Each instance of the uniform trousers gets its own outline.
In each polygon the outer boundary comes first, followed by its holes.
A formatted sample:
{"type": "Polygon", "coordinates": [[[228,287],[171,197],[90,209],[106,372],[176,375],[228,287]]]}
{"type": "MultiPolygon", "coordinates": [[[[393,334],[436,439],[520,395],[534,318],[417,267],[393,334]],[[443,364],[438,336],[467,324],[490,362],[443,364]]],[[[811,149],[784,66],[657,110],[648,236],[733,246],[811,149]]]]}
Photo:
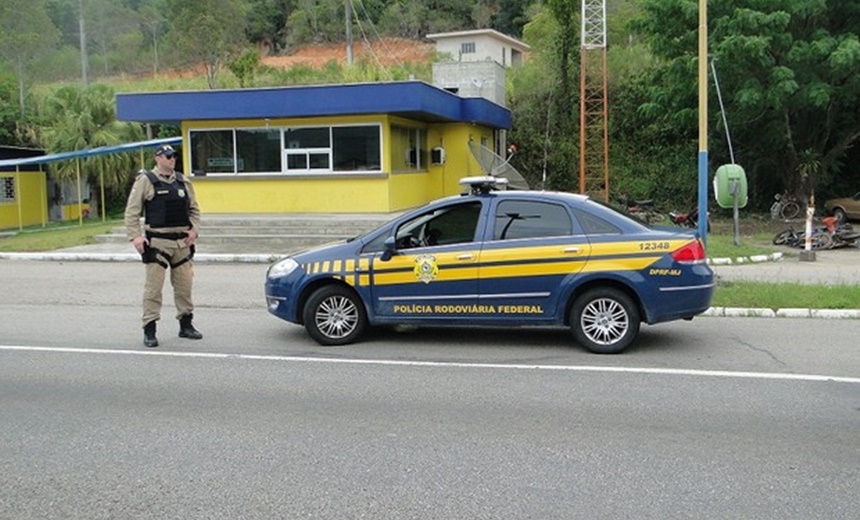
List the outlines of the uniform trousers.
{"type": "Polygon", "coordinates": [[[167,269],[170,268],[170,279],[173,290],[177,319],[192,313],[194,308],[192,298],[193,273],[192,248],[184,243],[184,239],[177,240],[152,237],[149,247],[155,250],[151,259],[156,260],[145,263],[145,282],[143,298],[143,325],[160,319],[163,288],[167,269]]]}

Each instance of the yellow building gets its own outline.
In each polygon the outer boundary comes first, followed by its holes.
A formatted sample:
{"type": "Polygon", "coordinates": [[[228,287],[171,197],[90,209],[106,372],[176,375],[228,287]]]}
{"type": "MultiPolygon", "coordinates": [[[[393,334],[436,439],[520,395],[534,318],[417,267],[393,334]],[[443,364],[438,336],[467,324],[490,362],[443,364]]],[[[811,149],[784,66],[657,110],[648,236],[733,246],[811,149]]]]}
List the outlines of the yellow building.
{"type": "Polygon", "coordinates": [[[0,229],[19,228],[25,226],[43,224],[48,218],[48,202],[46,197],[47,183],[47,175],[38,164],[18,165],[4,164],[8,158],[30,158],[44,155],[44,151],[35,149],[5,146],[0,146],[0,229]]]}
{"type": "Polygon", "coordinates": [[[391,212],[414,207],[440,197],[460,193],[459,178],[485,174],[470,150],[470,142],[497,150],[502,131],[510,128],[510,111],[484,98],[464,98],[420,81],[402,82],[231,90],[117,94],[117,115],[121,120],[182,126],[182,170],[191,175],[202,209],[210,213],[290,213],[391,212]]]}

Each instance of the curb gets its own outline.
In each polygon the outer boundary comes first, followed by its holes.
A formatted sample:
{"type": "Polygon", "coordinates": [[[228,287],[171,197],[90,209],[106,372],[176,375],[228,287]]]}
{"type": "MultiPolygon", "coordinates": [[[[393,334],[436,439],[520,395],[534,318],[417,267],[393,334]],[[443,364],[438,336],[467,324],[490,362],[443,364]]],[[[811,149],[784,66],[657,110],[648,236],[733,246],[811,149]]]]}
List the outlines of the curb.
{"type": "Polygon", "coordinates": [[[723,307],[711,307],[701,315],[703,316],[716,317],[739,317],[762,318],[808,318],[831,319],[860,319],[860,309],[821,309],[799,308],[774,309],[766,308],[745,308],[723,307]]]}
{"type": "Polygon", "coordinates": [[[783,256],[783,252],[776,252],[769,255],[755,255],[746,257],[726,258],[708,258],[708,265],[733,265],[768,262],[775,262],[781,260],[783,256]]]}

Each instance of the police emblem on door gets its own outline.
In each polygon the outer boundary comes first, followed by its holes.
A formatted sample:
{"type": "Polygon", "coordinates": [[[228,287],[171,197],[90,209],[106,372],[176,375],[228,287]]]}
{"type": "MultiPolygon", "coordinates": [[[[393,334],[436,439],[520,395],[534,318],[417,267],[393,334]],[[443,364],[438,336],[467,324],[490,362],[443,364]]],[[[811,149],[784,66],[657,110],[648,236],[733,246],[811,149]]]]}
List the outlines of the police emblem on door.
{"type": "Polygon", "coordinates": [[[434,280],[438,275],[438,268],[435,257],[431,255],[423,255],[415,258],[415,265],[413,271],[417,279],[426,284],[434,280]]]}

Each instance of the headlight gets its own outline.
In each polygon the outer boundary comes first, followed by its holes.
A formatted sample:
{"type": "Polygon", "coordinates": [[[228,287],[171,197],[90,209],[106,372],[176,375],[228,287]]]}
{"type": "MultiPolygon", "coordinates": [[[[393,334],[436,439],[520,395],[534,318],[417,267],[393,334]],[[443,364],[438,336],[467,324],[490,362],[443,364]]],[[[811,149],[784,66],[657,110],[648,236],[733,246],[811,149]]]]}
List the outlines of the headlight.
{"type": "Polygon", "coordinates": [[[285,258],[270,267],[267,274],[267,278],[278,278],[287,276],[293,272],[300,265],[292,258],[285,258]]]}

